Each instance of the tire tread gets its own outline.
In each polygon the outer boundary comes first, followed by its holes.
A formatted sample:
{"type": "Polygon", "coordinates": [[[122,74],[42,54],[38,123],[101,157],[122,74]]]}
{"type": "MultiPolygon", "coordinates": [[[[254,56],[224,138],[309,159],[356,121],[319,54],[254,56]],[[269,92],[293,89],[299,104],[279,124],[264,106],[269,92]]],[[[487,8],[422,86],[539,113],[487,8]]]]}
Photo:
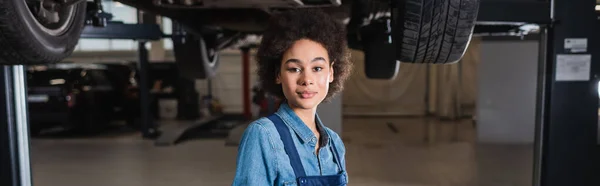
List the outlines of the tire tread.
{"type": "Polygon", "coordinates": [[[480,0],[396,0],[400,3],[404,3],[405,9],[403,13],[405,19],[397,22],[404,25],[402,34],[396,35],[401,37],[395,39],[399,49],[398,58],[401,62],[417,63],[430,63],[441,64],[457,62],[463,55],[470,40],[477,15],[480,0]]]}

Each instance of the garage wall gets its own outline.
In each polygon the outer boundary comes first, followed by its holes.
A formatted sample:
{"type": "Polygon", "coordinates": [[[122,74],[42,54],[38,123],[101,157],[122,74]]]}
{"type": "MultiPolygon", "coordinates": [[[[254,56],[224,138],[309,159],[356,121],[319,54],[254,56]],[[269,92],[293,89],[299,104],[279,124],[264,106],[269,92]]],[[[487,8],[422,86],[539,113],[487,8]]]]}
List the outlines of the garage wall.
{"type": "MultiPolygon", "coordinates": [[[[241,52],[237,51],[230,51],[222,53],[220,64],[217,75],[211,81],[213,87],[212,94],[217,97],[224,106],[225,112],[232,113],[243,113],[243,105],[242,60],[241,52]]],[[[256,62],[253,60],[254,56],[250,56],[250,91],[257,83],[256,66],[256,62]]],[[[196,90],[202,94],[207,94],[208,92],[207,88],[208,84],[207,80],[196,80],[196,90]]],[[[251,55],[255,54],[251,51],[251,55]]]]}
{"type": "Polygon", "coordinates": [[[481,64],[479,69],[480,73],[478,84],[477,126],[478,141],[481,143],[534,143],[536,85],[538,56],[538,41],[484,41],[481,46],[481,64]]]}
{"type": "Polygon", "coordinates": [[[425,110],[425,84],[426,66],[417,64],[401,64],[396,78],[392,80],[384,80],[368,79],[365,74],[364,69],[364,52],[353,50],[351,59],[354,64],[354,71],[345,85],[343,97],[343,107],[344,115],[351,116],[357,116],[372,115],[376,116],[383,115],[422,115],[425,110]]]}
{"type": "Polygon", "coordinates": [[[474,36],[463,58],[459,63],[439,65],[433,65],[401,63],[397,77],[392,80],[383,80],[367,79],[364,70],[364,54],[360,51],[352,51],[352,60],[356,69],[345,85],[343,100],[344,115],[351,116],[423,116],[427,111],[426,98],[429,98],[429,112],[438,117],[452,119],[471,115],[474,109],[477,92],[476,86],[477,72],[477,66],[480,60],[479,52],[480,38],[474,36]]]}

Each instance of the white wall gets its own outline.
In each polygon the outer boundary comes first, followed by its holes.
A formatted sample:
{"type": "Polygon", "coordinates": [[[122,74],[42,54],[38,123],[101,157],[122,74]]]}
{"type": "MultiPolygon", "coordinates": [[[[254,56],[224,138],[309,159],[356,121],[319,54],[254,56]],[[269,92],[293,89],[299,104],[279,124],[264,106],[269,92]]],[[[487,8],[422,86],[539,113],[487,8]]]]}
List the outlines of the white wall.
{"type": "MultiPolygon", "coordinates": [[[[228,113],[243,113],[243,106],[242,59],[241,51],[230,51],[222,53],[217,75],[211,80],[212,88],[212,94],[225,106],[224,111],[228,113]]],[[[256,63],[254,60],[253,52],[251,52],[250,61],[250,90],[257,84],[256,63]]],[[[202,95],[208,94],[207,85],[207,80],[196,80],[196,90],[202,95]]],[[[252,92],[250,92],[250,96],[252,96],[252,92]]]]}
{"type": "Polygon", "coordinates": [[[478,142],[483,143],[511,143],[526,144],[533,143],[534,139],[535,119],[536,90],[538,53],[538,41],[484,41],[481,45],[481,62],[479,68],[478,93],[477,106],[477,130],[478,142]]]}
{"type": "Polygon", "coordinates": [[[341,135],[342,133],[342,119],[343,121],[342,114],[342,95],[341,93],[337,95],[337,96],[330,100],[330,102],[326,103],[321,103],[318,108],[317,112],[323,124],[337,133],[341,135]]]}

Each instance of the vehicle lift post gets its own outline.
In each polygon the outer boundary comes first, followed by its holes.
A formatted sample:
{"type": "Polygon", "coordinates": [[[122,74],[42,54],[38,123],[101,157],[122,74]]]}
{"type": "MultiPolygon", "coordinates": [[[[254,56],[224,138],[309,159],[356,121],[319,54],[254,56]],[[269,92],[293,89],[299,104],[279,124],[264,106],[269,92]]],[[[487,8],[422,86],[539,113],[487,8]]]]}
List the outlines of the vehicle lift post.
{"type": "MultiPolygon", "coordinates": [[[[541,25],[540,58],[539,62],[536,115],[533,186],[595,185],[600,185],[597,173],[600,169],[598,150],[598,112],[599,106],[598,83],[600,72],[600,48],[598,15],[595,10],[596,0],[579,0],[575,1],[561,0],[552,0],[549,5],[550,13],[550,23],[541,25]],[[577,41],[577,45],[568,44],[577,41]]],[[[522,19],[527,19],[524,15],[522,19]]]]}
{"type": "Polygon", "coordinates": [[[29,137],[27,100],[27,90],[24,65],[0,65],[0,81],[2,89],[0,92],[0,174],[0,185],[5,186],[30,186],[32,181],[31,177],[29,137]]]}
{"type": "Polygon", "coordinates": [[[242,83],[243,92],[242,90],[243,100],[243,110],[244,118],[247,120],[251,120],[252,116],[251,110],[250,91],[250,74],[249,76],[250,70],[250,47],[243,47],[241,48],[242,54],[242,79],[243,85],[242,83]]]}
{"type": "Polygon", "coordinates": [[[149,68],[149,57],[148,50],[145,46],[147,42],[142,40],[138,42],[138,70],[140,80],[139,84],[140,106],[140,112],[141,132],[143,138],[152,139],[156,138],[159,132],[156,128],[156,123],[153,118],[150,110],[151,104],[150,93],[149,78],[148,74],[149,68]]]}

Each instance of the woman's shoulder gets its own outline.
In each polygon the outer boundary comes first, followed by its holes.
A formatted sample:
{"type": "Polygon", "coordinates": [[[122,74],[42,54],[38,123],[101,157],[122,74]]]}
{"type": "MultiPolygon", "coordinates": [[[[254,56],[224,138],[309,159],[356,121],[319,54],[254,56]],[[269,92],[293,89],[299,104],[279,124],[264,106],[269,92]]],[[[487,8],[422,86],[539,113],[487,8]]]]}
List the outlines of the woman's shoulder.
{"type": "Polygon", "coordinates": [[[263,117],[255,120],[248,124],[244,131],[241,139],[240,140],[240,146],[254,146],[269,147],[273,149],[275,148],[274,137],[276,130],[272,122],[267,118],[263,117]]]}
{"type": "Polygon", "coordinates": [[[261,117],[251,122],[248,127],[250,128],[252,125],[255,128],[261,128],[265,130],[272,129],[276,128],[275,127],[272,121],[266,117],[261,117]]]}
{"type": "Polygon", "coordinates": [[[261,117],[251,122],[244,131],[245,135],[253,136],[258,135],[261,137],[268,137],[276,130],[274,126],[273,122],[266,117],[261,117]]]}

